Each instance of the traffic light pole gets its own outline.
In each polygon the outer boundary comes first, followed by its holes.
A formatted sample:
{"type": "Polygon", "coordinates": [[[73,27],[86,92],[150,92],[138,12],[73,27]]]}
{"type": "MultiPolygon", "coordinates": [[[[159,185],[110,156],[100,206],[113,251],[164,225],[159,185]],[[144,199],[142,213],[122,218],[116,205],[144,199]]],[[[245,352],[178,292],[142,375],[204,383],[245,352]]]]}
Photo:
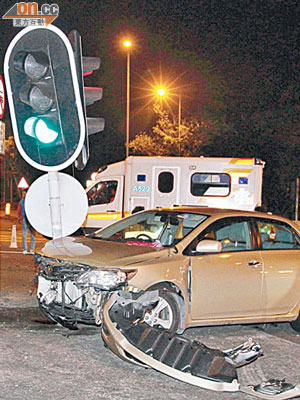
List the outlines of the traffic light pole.
{"type": "Polygon", "coordinates": [[[56,239],[62,237],[62,220],[60,192],[59,181],[59,176],[58,172],[48,172],[48,183],[49,191],[50,211],[52,231],[52,235],[53,239],[56,239]]]}

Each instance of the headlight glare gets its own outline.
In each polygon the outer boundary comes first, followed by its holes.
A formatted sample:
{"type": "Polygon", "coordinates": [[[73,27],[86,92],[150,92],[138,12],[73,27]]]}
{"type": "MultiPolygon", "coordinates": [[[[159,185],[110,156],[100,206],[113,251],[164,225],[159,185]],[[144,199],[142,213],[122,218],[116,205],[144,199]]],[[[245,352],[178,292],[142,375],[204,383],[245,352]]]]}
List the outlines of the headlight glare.
{"type": "Polygon", "coordinates": [[[81,275],[77,280],[77,286],[83,288],[92,287],[105,290],[109,290],[114,289],[123,284],[127,282],[127,275],[124,271],[104,270],[91,270],[81,275]]]}

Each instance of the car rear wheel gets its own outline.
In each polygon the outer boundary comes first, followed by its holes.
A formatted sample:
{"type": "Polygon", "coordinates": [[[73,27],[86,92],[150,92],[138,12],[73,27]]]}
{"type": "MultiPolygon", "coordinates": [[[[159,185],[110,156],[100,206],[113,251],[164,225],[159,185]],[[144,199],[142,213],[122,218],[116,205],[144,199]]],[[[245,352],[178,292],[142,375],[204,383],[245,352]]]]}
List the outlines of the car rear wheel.
{"type": "Polygon", "coordinates": [[[299,312],[298,318],[294,321],[291,322],[291,325],[294,330],[298,332],[300,332],[300,314],[299,312]]]}
{"type": "Polygon", "coordinates": [[[175,333],[178,329],[180,322],[180,318],[179,301],[177,301],[177,294],[162,290],[159,293],[159,300],[152,309],[147,311],[144,317],[145,322],[154,327],[160,327],[166,330],[171,333],[175,333]]]}

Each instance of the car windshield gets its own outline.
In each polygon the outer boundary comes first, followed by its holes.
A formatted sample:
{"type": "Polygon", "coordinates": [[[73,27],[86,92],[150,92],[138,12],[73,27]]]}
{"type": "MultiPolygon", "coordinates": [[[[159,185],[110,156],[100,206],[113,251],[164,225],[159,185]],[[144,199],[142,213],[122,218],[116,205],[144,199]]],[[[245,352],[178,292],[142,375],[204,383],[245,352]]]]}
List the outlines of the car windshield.
{"type": "Polygon", "coordinates": [[[177,243],[181,240],[206,219],[209,215],[187,212],[181,212],[172,210],[164,211],[157,211],[153,210],[135,214],[119,221],[97,232],[92,236],[93,238],[109,240],[119,242],[125,242],[129,244],[156,247],[160,247],[171,246],[177,243]]]}

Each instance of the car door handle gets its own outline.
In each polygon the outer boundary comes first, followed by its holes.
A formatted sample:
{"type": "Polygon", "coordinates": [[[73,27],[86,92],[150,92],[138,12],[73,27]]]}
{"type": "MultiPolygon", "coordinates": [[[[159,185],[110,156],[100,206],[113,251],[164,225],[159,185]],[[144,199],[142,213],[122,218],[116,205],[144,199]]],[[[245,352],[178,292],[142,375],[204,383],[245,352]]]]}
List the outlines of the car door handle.
{"type": "Polygon", "coordinates": [[[108,210],[105,212],[111,213],[116,212],[116,210],[108,210]]]}
{"type": "Polygon", "coordinates": [[[257,268],[258,266],[262,266],[262,263],[258,261],[254,260],[253,260],[249,262],[248,265],[249,266],[254,267],[252,268],[257,268]]]}

